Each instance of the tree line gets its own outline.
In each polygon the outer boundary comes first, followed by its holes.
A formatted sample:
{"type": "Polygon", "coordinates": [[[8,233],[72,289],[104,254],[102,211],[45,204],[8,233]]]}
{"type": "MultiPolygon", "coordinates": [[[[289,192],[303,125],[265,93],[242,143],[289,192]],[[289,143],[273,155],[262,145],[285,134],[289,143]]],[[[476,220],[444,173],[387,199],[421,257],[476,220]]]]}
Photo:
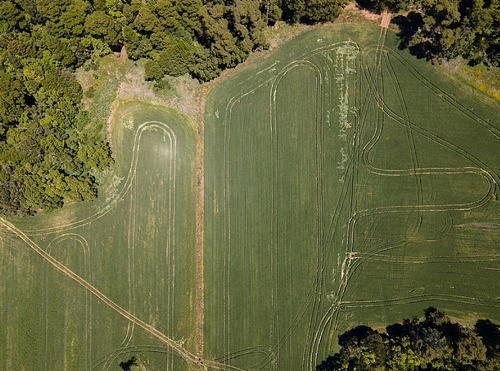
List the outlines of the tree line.
{"type": "Polygon", "coordinates": [[[387,10],[394,12],[408,11],[407,15],[399,15],[392,21],[400,26],[401,48],[410,48],[413,54],[426,58],[434,63],[460,56],[473,65],[483,63],[488,66],[498,67],[500,63],[500,0],[357,0],[360,5],[376,12],[387,10]]]}
{"type": "MultiPolygon", "coordinates": [[[[267,48],[264,29],[278,21],[311,24],[335,20],[346,0],[29,0],[0,0],[0,215],[31,215],[40,210],[56,209],[69,201],[93,200],[96,196],[98,180],[102,173],[113,161],[108,143],[90,124],[81,105],[82,90],[75,78],[74,70],[85,65],[96,64],[101,57],[125,47],[130,58],[134,60],[144,59],[145,79],[157,80],[166,75],[177,76],[188,74],[202,82],[214,79],[225,69],[233,67],[245,60],[250,52],[267,48]]],[[[462,55],[473,63],[498,64],[500,21],[499,0],[358,0],[361,5],[377,11],[388,8],[394,11],[411,9],[408,15],[396,18],[401,27],[402,45],[432,60],[462,55]]]]}
{"type": "Polygon", "coordinates": [[[201,81],[208,81],[216,77],[224,70],[244,61],[251,51],[266,47],[264,32],[266,26],[282,18],[283,8],[288,20],[315,22],[333,18],[331,14],[337,14],[341,6],[335,2],[314,0],[306,8],[305,1],[248,0],[214,1],[190,0],[0,0],[0,215],[32,215],[38,211],[58,208],[67,202],[91,200],[97,196],[98,179],[113,162],[109,145],[96,128],[92,127],[81,104],[82,90],[75,77],[74,71],[86,63],[95,65],[101,57],[125,47],[130,58],[134,60],[145,59],[145,75],[148,80],[157,80],[166,75],[177,76],[189,73],[201,81]]]}
{"type": "Polygon", "coordinates": [[[468,327],[451,321],[445,313],[430,306],[425,312],[425,317],[421,319],[407,319],[400,323],[387,326],[383,333],[366,326],[359,326],[347,331],[339,336],[340,351],[329,357],[316,367],[316,371],[339,370],[399,370],[500,370],[500,327],[489,320],[478,320],[474,327],[468,327]]]}

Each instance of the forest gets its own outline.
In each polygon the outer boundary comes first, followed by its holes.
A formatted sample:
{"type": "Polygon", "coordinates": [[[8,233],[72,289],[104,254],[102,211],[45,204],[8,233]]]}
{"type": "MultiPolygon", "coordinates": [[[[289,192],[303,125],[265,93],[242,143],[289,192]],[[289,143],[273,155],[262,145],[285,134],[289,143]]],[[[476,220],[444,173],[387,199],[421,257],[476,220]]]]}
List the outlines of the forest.
{"type": "MultiPolygon", "coordinates": [[[[90,125],[88,115],[81,106],[82,90],[73,73],[79,68],[87,68],[104,56],[125,47],[130,59],[143,61],[146,80],[160,80],[164,75],[177,76],[188,74],[202,82],[214,79],[225,69],[234,67],[245,60],[250,53],[268,48],[264,30],[279,21],[311,24],[334,21],[347,1],[343,0],[36,0],[1,0],[0,8],[0,214],[26,216],[44,210],[59,208],[65,203],[94,199],[97,195],[99,179],[113,161],[110,147],[102,133],[90,125]]],[[[376,12],[387,9],[400,14],[395,19],[401,30],[401,46],[409,48],[415,54],[434,62],[461,56],[473,64],[481,63],[493,67],[499,64],[500,9],[499,0],[360,0],[359,5],[376,12]]]]}
{"type": "Polygon", "coordinates": [[[358,326],[339,336],[340,351],[329,357],[316,367],[316,371],[339,370],[487,370],[500,370],[500,327],[487,319],[478,320],[474,326],[467,326],[451,321],[447,314],[429,306],[425,311],[425,318],[405,319],[402,323],[398,323],[387,326],[383,333],[366,326],[358,326]]]}

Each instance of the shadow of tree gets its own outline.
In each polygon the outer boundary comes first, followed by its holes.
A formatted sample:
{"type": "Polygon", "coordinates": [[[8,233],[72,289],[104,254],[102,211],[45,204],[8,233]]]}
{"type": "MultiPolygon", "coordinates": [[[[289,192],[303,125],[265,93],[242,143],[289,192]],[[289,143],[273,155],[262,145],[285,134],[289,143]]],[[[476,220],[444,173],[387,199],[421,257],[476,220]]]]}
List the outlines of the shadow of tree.
{"type": "Polygon", "coordinates": [[[137,358],[134,356],[132,356],[128,361],[124,362],[120,362],[119,366],[124,370],[126,371],[130,371],[132,366],[136,366],[137,364],[137,358]]]}

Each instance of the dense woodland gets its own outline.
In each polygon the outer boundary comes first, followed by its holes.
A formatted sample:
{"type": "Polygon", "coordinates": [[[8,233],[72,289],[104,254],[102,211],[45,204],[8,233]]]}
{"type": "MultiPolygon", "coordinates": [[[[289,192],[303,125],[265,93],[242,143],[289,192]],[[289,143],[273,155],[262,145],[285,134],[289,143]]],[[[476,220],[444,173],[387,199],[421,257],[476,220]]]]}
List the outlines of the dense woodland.
{"type": "MultiPolygon", "coordinates": [[[[166,75],[176,76],[189,74],[202,82],[215,78],[225,69],[233,67],[246,59],[250,52],[267,48],[264,29],[280,20],[292,23],[302,22],[311,24],[335,20],[346,0],[35,0],[0,0],[0,215],[31,215],[38,211],[57,208],[69,201],[93,200],[96,196],[98,180],[103,171],[113,163],[109,145],[90,123],[81,107],[82,90],[75,78],[74,69],[96,65],[101,57],[125,47],[130,59],[144,61],[146,80],[157,80],[166,75]]],[[[401,27],[402,46],[411,48],[415,53],[435,61],[460,55],[472,62],[496,66],[499,62],[500,0],[359,0],[360,5],[378,12],[388,7],[392,11],[411,10],[408,15],[395,18],[401,27]]]]}
{"type": "Polygon", "coordinates": [[[472,64],[484,63],[488,66],[500,66],[500,0],[412,0],[410,5],[404,2],[407,0],[392,0],[385,2],[378,0],[361,0],[378,11],[387,8],[393,11],[411,9],[406,15],[396,16],[392,21],[400,26],[401,48],[409,47],[411,52],[420,57],[424,57],[433,62],[439,62],[445,59],[449,60],[461,56],[472,64]]]}
{"type": "Polygon", "coordinates": [[[340,351],[327,359],[317,366],[317,371],[338,370],[365,370],[369,371],[388,370],[500,370],[500,327],[488,320],[478,320],[474,327],[466,327],[458,323],[451,322],[449,318],[442,312],[431,307],[426,310],[424,319],[417,319],[405,320],[400,324],[394,324],[386,327],[385,332],[380,332],[366,326],[359,326],[352,329],[339,336],[340,351]]]}

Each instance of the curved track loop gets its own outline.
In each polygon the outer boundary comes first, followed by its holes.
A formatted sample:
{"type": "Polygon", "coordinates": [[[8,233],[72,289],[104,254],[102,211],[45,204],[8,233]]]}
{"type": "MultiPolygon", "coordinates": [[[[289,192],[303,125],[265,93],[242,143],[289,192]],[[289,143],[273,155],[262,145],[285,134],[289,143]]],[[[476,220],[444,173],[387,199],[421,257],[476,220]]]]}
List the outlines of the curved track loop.
{"type": "MultiPolygon", "coordinates": [[[[330,84],[329,76],[330,68],[333,63],[328,54],[340,48],[351,48],[359,55],[359,48],[356,43],[348,41],[329,45],[304,54],[301,58],[284,66],[276,76],[264,81],[253,89],[237,95],[230,100],[226,107],[224,119],[224,128],[225,148],[228,148],[230,141],[230,127],[232,110],[234,106],[240,99],[253,92],[260,87],[271,82],[270,99],[270,131],[273,138],[273,146],[277,148],[276,108],[275,107],[277,87],[282,78],[292,69],[299,66],[305,66],[311,68],[315,73],[318,86],[317,128],[316,155],[318,174],[316,182],[317,186],[317,204],[319,219],[317,237],[318,258],[315,282],[312,288],[312,309],[308,337],[305,342],[303,361],[303,369],[311,369],[307,360],[314,341],[314,324],[319,313],[319,306],[327,261],[325,257],[328,252],[326,248],[333,237],[333,232],[339,221],[339,217],[331,217],[327,229],[322,216],[324,207],[322,179],[324,152],[322,134],[325,119],[322,107],[325,97],[325,83],[330,84]],[[320,66],[312,59],[325,58],[329,59],[331,63],[320,66]]],[[[272,337],[274,341],[272,354],[262,365],[272,362],[275,369],[279,368],[279,349],[284,345],[310,304],[310,300],[300,308],[297,316],[283,334],[279,333],[279,315],[276,309],[278,292],[276,287],[278,271],[275,257],[273,264],[274,269],[273,302],[275,316],[272,337]]],[[[231,238],[230,221],[231,217],[229,179],[229,160],[228,150],[224,149],[224,158],[225,168],[223,181],[224,186],[224,234],[228,248],[228,256],[230,256],[231,238]]],[[[273,157],[274,183],[272,198],[273,207],[272,242],[273,257],[277,256],[276,229],[278,214],[276,203],[277,187],[276,183],[278,166],[276,153],[273,157]]],[[[342,191],[335,207],[335,215],[339,214],[346,199],[347,184],[343,183],[342,191]]],[[[228,286],[230,265],[227,257],[226,271],[224,284],[226,288],[224,302],[228,305],[230,292],[228,286]]],[[[230,316],[229,311],[224,314],[225,334],[227,340],[229,338],[230,316]]],[[[349,64],[345,63],[346,71],[340,73],[358,73],[349,64]]],[[[226,354],[230,354],[227,344],[226,346],[226,354]]],[[[354,91],[358,87],[354,86],[350,88],[354,91]]],[[[347,95],[344,102],[347,104],[347,95]]],[[[346,169],[346,174],[351,170],[346,169]]],[[[276,70],[275,64],[272,69],[276,70]]]]}
{"type": "MultiPolygon", "coordinates": [[[[375,74],[371,73],[366,61],[360,65],[362,72],[368,82],[370,92],[361,109],[360,118],[365,117],[369,103],[373,98],[380,111],[379,115],[382,119],[377,120],[373,137],[360,149],[360,137],[358,133],[355,140],[359,149],[359,163],[363,168],[376,175],[393,177],[404,176],[415,176],[417,183],[417,203],[412,205],[384,207],[362,210],[355,206],[348,224],[345,258],[342,264],[340,275],[341,280],[333,302],[320,321],[313,338],[313,345],[310,351],[307,366],[302,369],[313,369],[317,363],[317,357],[321,341],[328,327],[334,332],[339,328],[338,317],[341,308],[348,308],[390,305],[420,302],[434,300],[482,305],[495,308],[500,307],[497,302],[488,302],[478,298],[448,295],[419,295],[403,298],[364,302],[349,302],[343,300],[350,279],[363,260],[374,260],[417,263],[428,263],[428,259],[407,258],[383,255],[383,253],[391,249],[401,247],[407,244],[407,239],[386,244],[368,253],[359,253],[354,250],[354,233],[357,224],[361,218],[389,213],[418,213],[418,222],[412,234],[416,235],[424,212],[446,212],[454,210],[467,211],[485,206],[492,200],[499,178],[496,172],[472,154],[443,138],[420,127],[411,121],[400,87],[396,86],[404,116],[398,114],[385,104],[383,97],[383,86],[381,82],[381,70],[383,54],[388,52],[383,43],[384,33],[382,29],[379,44],[376,50],[376,65],[375,74]],[[489,189],[483,197],[473,202],[458,204],[444,204],[426,205],[422,203],[421,176],[463,174],[474,174],[488,181],[489,189]],[[382,129],[384,116],[389,117],[405,127],[407,133],[413,165],[411,169],[383,169],[374,167],[368,160],[368,154],[379,139],[382,129]],[[457,168],[420,168],[412,133],[416,132],[467,159],[477,166],[457,168]]],[[[441,91],[412,68],[410,71],[423,83],[452,105],[487,129],[495,138],[499,138],[499,131],[494,127],[471,111],[466,109],[451,97],[441,91]]],[[[500,255],[480,256],[448,257],[433,257],[432,262],[466,262],[499,261],[500,255]]],[[[393,78],[399,85],[390,61],[386,55],[386,63],[393,78]]],[[[355,169],[353,175],[353,188],[357,181],[358,170],[355,169]]]]}
{"type": "MultiPolygon", "coordinates": [[[[167,171],[169,183],[167,187],[168,191],[168,226],[166,232],[168,237],[166,247],[165,255],[173,272],[169,272],[168,283],[167,310],[168,315],[164,316],[167,323],[168,332],[171,332],[174,304],[173,306],[172,289],[175,283],[175,267],[174,254],[171,253],[172,247],[175,246],[175,204],[176,174],[177,143],[176,134],[167,124],[156,121],[149,121],[139,125],[135,137],[134,155],[137,153],[132,164],[132,170],[130,185],[130,191],[128,217],[129,221],[128,226],[127,244],[128,264],[128,275],[127,275],[129,291],[128,299],[129,303],[128,311],[135,314],[136,308],[136,304],[135,289],[136,285],[135,276],[135,244],[137,196],[138,186],[140,182],[137,178],[137,165],[139,160],[140,144],[142,134],[147,130],[161,130],[170,144],[168,167],[167,171]]],[[[134,333],[134,324],[131,322],[127,322],[127,331],[119,348],[126,348],[130,346],[134,333]]],[[[104,363],[103,370],[107,370],[111,368],[115,357],[111,357],[104,363]]],[[[168,360],[172,369],[173,367],[173,356],[168,360]]]]}
{"type": "Polygon", "coordinates": [[[60,224],[56,226],[44,228],[34,229],[25,228],[23,229],[26,234],[31,236],[35,236],[62,231],[66,231],[87,225],[99,219],[111,211],[119,202],[123,201],[125,196],[132,186],[132,182],[135,177],[140,145],[140,138],[145,130],[153,128],[158,128],[168,133],[171,138],[174,147],[175,149],[177,139],[174,131],[166,124],[162,122],[153,120],[145,122],[139,125],[135,132],[132,151],[132,161],[125,179],[122,183],[121,189],[117,191],[110,201],[106,203],[98,210],[93,214],[87,217],[78,220],[60,224]]]}
{"type": "MultiPolygon", "coordinates": [[[[375,69],[371,71],[366,60],[357,60],[356,78],[365,77],[368,93],[357,112],[352,167],[346,168],[345,179],[352,178],[351,185],[343,184],[336,205],[329,205],[334,211],[327,226],[323,190],[324,153],[322,132],[325,120],[323,112],[328,74],[332,72],[329,65],[321,66],[315,60],[339,47],[347,45],[359,51],[358,45],[352,42],[344,42],[328,45],[303,54],[295,61],[281,67],[279,61],[257,74],[266,74],[280,67],[280,71],[254,86],[252,78],[239,84],[248,84],[254,88],[234,96],[226,106],[224,120],[223,228],[226,247],[223,300],[225,304],[223,337],[225,355],[215,360],[204,360],[184,348],[181,342],[174,340],[133,314],[135,305],[133,268],[135,211],[134,201],[136,173],[141,134],[149,128],[158,128],[165,131],[175,147],[176,140],[175,133],[164,123],[153,121],[141,124],[135,133],[131,166],[121,188],[108,203],[91,216],[55,227],[22,231],[5,219],[0,218],[2,228],[14,234],[52,267],[81,286],[128,321],[128,330],[120,348],[94,363],[93,369],[104,365],[104,370],[119,356],[131,351],[147,351],[176,354],[190,364],[208,369],[240,370],[228,364],[233,360],[252,354],[262,355],[262,360],[250,368],[255,370],[268,366],[279,370],[280,350],[311,306],[308,333],[302,359],[302,369],[313,370],[318,361],[319,350],[326,333],[332,333],[339,328],[338,315],[343,308],[362,308],[423,302],[435,300],[499,308],[498,303],[466,296],[430,294],[389,299],[358,301],[344,300],[349,282],[363,261],[375,261],[419,264],[430,263],[426,258],[395,256],[386,253],[392,249],[404,247],[409,241],[405,240],[378,243],[365,252],[355,251],[355,231],[361,219],[389,214],[416,214],[416,221],[409,235],[418,234],[423,214],[428,213],[473,210],[487,205],[491,200],[499,181],[499,175],[484,162],[457,145],[417,125],[410,116],[390,58],[396,58],[423,84],[455,108],[485,128],[496,138],[500,139],[500,130],[462,105],[420,74],[401,57],[385,47],[386,28],[382,28],[376,51],[375,69]],[[235,351],[230,349],[230,316],[231,222],[230,157],[229,150],[233,107],[243,98],[269,82],[271,86],[269,99],[270,131],[275,149],[273,154],[272,227],[273,281],[272,293],[273,310],[272,347],[255,346],[235,351]],[[278,309],[278,245],[277,173],[279,166],[277,153],[278,133],[276,113],[276,96],[279,83],[288,72],[299,66],[311,68],[317,80],[316,156],[317,178],[317,260],[316,275],[311,292],[285,331],[280,330],[280,318],[278,309]],[[83,278],[55,259],[27,236],[70,230],[92,223],[108,213],[123,197],[132,189],[129,221],[129,309],[124,309],[83,278]],[[355,191],[361,169],[375,175],[387,177],[414,177],[416,184],[416,204],[365,209],[358,206],[355,191]],[[457,204],[423,204],[422,177],[438,175],[472,174],[489,183],[489,189],[481,198],[472,202],[457,204]],[[369,160],[369,155],[381,136],[386,116],[405,128],[412,163],[409,169],[386,169],[373,166],[369,160]],[[344,259],[339,264],[338,280],[331,304],[324,312],[320,312],[326,276],[327,259],[342,210],[349,202],[351,211],[346,230],[344,259]],[[470,161],[475,166],[456,168],[420,168],[413,133],[418,134],[470,161]],[[383,62],[393,80],[402,113],[388,106],[384,100],[384,88],[382,70],[383,62]],[[136,325],[168,347],[150,347],[129,346],[136,325]],[[376,103],[379,110],[372,137],[363,144],[360,133],[367,129],[363,124],[371,103],[376,103]]],[[[498,261],[500,256],[493,255],[443,256],[432,257],[432,262],[467,262],[498,261]]],[[[174,194],[169,194],[169,201],[172,206],[174,194]]],[[[360,94],[360,84],[355,93],[360,94]]],[[[175,182],[170,192],[175,192],[175,182]]],[[[447,234],[450,229],[444,229],[443,234],[447,234]]]]}
{"type": "MultiPolygon", "coordinates": [[[[232,97],[226,106],[223,120],[224,130],[224,173],[222,181],[224,185],[223,204],[224,221],[223,226],[227,249],[224,279],[224,302],[227,308],[224,313],[225,355],[222,359],[230,359],[231,352],[228,343],[230,327],[230,312],[229,308],[230,294],[229,282],[230,278],[231,234],[230,223],[231,218],[230,195],[230,160],[228,150],[230,144],[232,113],[234,106],[244,97],[252,93],[259,88],[271,83],[269,103],[270,121],[270,132],[276,149],[277,134],[275,108],[277,86],[286,73],[299,66],[305,66],[311,68],[316,75],[318,92],[318,105],[323,104],[323,85],[324,81],[323,70],[312,61],[313,58],[324,58],[325,54],[330,52],[339,47],[350,47],[359,52],[358,44],[350,41],[345,41],[328,45],[303,54],[300,58],[282,67],[278,73],[256,85],[250,79],[245,81],[250,85],[254,85],[253,89],[245,91],[232,97]]],[[[277,219],[276,194],[277,196],[276,182],[277,178],[276,173],[278,166],[276,152],[273,156],[274,184],[272,196],[273,209],[272,242],[274,276],[273,293],[274,320],[270,337],[275,340],[270,355],[258,365],[263,366],[272,363],[275,369],[279,369],[279,351],[300,321],[300,317],[305,313],[308,303],[303,304],[296,318],[292,320],[288,329],[283,334],[279,333],[279,317],[277,309],[277,298],[278,294],[277,283],[278,272],[276,259],[277,253],[276,232],[277,219]]],[[[323,267],[325,263],[321,258],[321,254],[318,254],[318,264],[316,281],[313,290],[314,295],[313,304],[315,308],[321,293],[317,286],[322,284],[323,267]]],[[[322,171],[321,157],[323,152],[321,135],[318,131],[317,147],[318,174],[322,171]]],[[[317,181],[318,195],[318,208],[323,208],[321,178],[317,181]]],[[[322,228],[324,223],[318,223],[318,248],[324,246],[319,241],[324,235],[322,228]]],[[[267,69],[260,72],[261,73],[276,71],[278,61],[267,69]]],[[[317,130],[322,130],[322,113],[318,114],[317,130]]],[[[328,70],[329,66],[327,65],[322,68],[328,70]]],[[[317,108],[317,113],[322,111],[317,108]]]]}
{"type": "MultiPolygon", "coordinates": [[[[459,210],[466,211],[481,207],[490,202],[498,182],[498,175],[484,163],[467,151],[412,122],[385,44],[387,29],[382,29],[376,51],[375,72],[370,71],[366,62],[361,60],[357,66],[362,76],[368,83],[368,93],[363,102],[358,102],[357,127],[354,134],[354,152],[353,167],[345,170],[346,179],[352,176],[351,214],[347,226],[344,261],[340,264],[337,292],[332,296],[333,303],[326,312],[320,313],[319,305],[322,298],[327,265],[328,247],[332,245],[334,231],[338,228],[340,211],[350,201],[346,192],[348,188],[344,183],[336,205],[327,205],[335,211],[327,224],[323,216],[325,205],[322,182],[323,160],[323,127],[328,120],[322,113],[328,88],[325,83],[329,84],[330,65],[319,65],[317,59],[343,45],[349,45],[359,50],[357,44],[349,42],[329,45],[304,54],[296,60],[282,67],[278,73],[256,85],[249,80],[241,82],[255,87],[234,96],[227,104],[223,120],[224,130],[224,169],[223,182],[224,186],[223,225],[227,249],[224,279],[224,302],[227,308],[224,314],[225,357],[220,358],[225,363],[241,354],[257,351],[254,347],[235,352],[230,351],[228,342],[230,331],[230,294],[231,216],[230,163],[229,150],[233,107],[244,97],[267,84],[271,83],[269,99],[269,118],[273,147],[276,152],[279,132],[276,122],[276,97],[278,84],[288,72],[299,66],[309,67],[314,72],[318,86],[316,158],[317,173],[318,247],[317,273],[311,296],[299,311],[297,316],[283,334],[280,328],[280,317],[277,309],[278,301],[277,228],[279,216],[277,205],[279,156],[275,152],[272,159],[273,173],[272,206],[273,212],[272,235],[273,277],[272,298],[274,317],[271,335],[273,342],[270,352],[255,368],[261,368],[271,363],[274,370],[279,368],[279,352],[307,310],[308,306],[312,306],[308,337],[305,343],[302,368],[306,370],[313,369],[317,363],[320,345],[326,331],[330,333],[338,328],[338,314],[341,308],[356,305],[342,301],[350,279],[363,260],[407,261],[387,254],[391,249],[405,247],[408,243],[408,238],[398,241],[388,241],[361,254],[354,250],[354,233],[359,220],[366,217],[390,214],[412,214],[416,216],[414,225],[408,236],[417,236],[425,213],[447,213],[459,210]],[[354,194],[358,175],[361,168],[375,175],[391,177],[414,177],[416,185],[416,204],[366,209],[357,206],[357,198],[354,194]],[[488,183],[488,191],[479,199],[472,202],[441,204],[425,204],[423,200],[422,177],[473,174],[488,183]],[[405,127],[412,164],[408,169],[384,169],[373,166],[369,161],[369,154],[379,139],[386,116],[405,127]],[[420,166],[413,133],[418,133],[472,162],[475,166],[456,168],[433,168],[420,166]],[[401,109],[401,115],[385,104],[382,80],[382,65],[390,73],[401,109]],[[367,129],[361,126],[361,121],[365,119],[370,102],[374,102],[379,108],[374,134],[366,143],[362,143],[360,132],[367,129]]],[[[445,94],[440,96],[469,117],[473,118],[496,136],[496,129],[471,111],[467,111],[451,97],[445,94]]],[[[437,297],[450,301],[462,299],[451,297],[435,295],[388,301],[395,304],[405,300],[430,300],[437,297]]],[[[470,256],[457,258],[453,261],[493,261],[499,257],[493,256],[470,256]]],[[[279,61],[260,73],[276,71],[279,61]]],[[[427,263],[422,259],[408,257],[410,263],[427,263]]],[[[448,256],[432,258],[438,261],[451,261],[448,256]]],[[[419,77],[428,86],[433,85],[420,75],[419,77]]],[[[451,222],[442,233],[447,234],[451,227],[451,222]]],[[[361,92],[360,86],[354,92],[361,92]]]]}
{"type": "Polygon", "coordinates": [[[273,299],[274,319],[272,337],[274,340],[273,353],[276,359],[274,363],[275,370],[280,368],[280,349],[286,339],[291,334],[290,330],[285,332],[285,337],[281,334],[278,305],[279,299],[278,280],[279,282],[278,248],[279,232],[278,227],[280,217],[277,204],[277,199],[279,194],[278,179],[279,166],[278,155],[278,144],[279,132],[277,122],[277,99],[277,90],[282,79],[293,69],[302,66],[308,67],[313,71],[316,81],[316,100],[317,104],[316,111],[315,133],[316,137],[315,141],[316,177],[316,189],[317,227],[317,248],[321,246],[323,218],[323,194],[322,187],[323,169],[322,126],[322,119],[319,113],[322,113],[323,81],[322,70],[315,64],[308,60],[302,60],[291,63],[285,67],[273,82],[271,89],[271,122],[274,151],[273,160],[273,187],[272,198],[273,222],[271,226],[272,234],[271,248],[274,272],[273,292],[272,293],[273,299]]]}
{"type": "MultiPolygon", "coordinates": [[[[92,320],[91,322],[92,305],[90,293],[86,290],[85,295],[85,328],[82,337],[84,340],[83,358],[84,362],[84,369],[90,369],[92,350],[92,320]]],[[[81,235],[74,233],[66,233],[57,237],[50,242],[47,247],[47,253],[50,253],[54,247],[53,245],[64,241],[71,240],[77,241],[82,250],[84,258],[84,263],[83,267],[85,276],[89,278],[91,274],[90,259],[90,249],[87,240],[81,235]]],[[[44,305],[45,309],[44,313],[45,319],[45,337],[44,345],[45,349],[44,354],[49,355],[50,343],[48,338],[50,323],[49,307],[50,309],[49,298],[50,287],[49,278],[49,267],[47,264],[45,274],[45,282],[44,289],[45,293],[44,298],[44,305]]],[[[45,369],[50,369],[48,362],[48,358],[46,355],[45,360],[45,369]]]]}

